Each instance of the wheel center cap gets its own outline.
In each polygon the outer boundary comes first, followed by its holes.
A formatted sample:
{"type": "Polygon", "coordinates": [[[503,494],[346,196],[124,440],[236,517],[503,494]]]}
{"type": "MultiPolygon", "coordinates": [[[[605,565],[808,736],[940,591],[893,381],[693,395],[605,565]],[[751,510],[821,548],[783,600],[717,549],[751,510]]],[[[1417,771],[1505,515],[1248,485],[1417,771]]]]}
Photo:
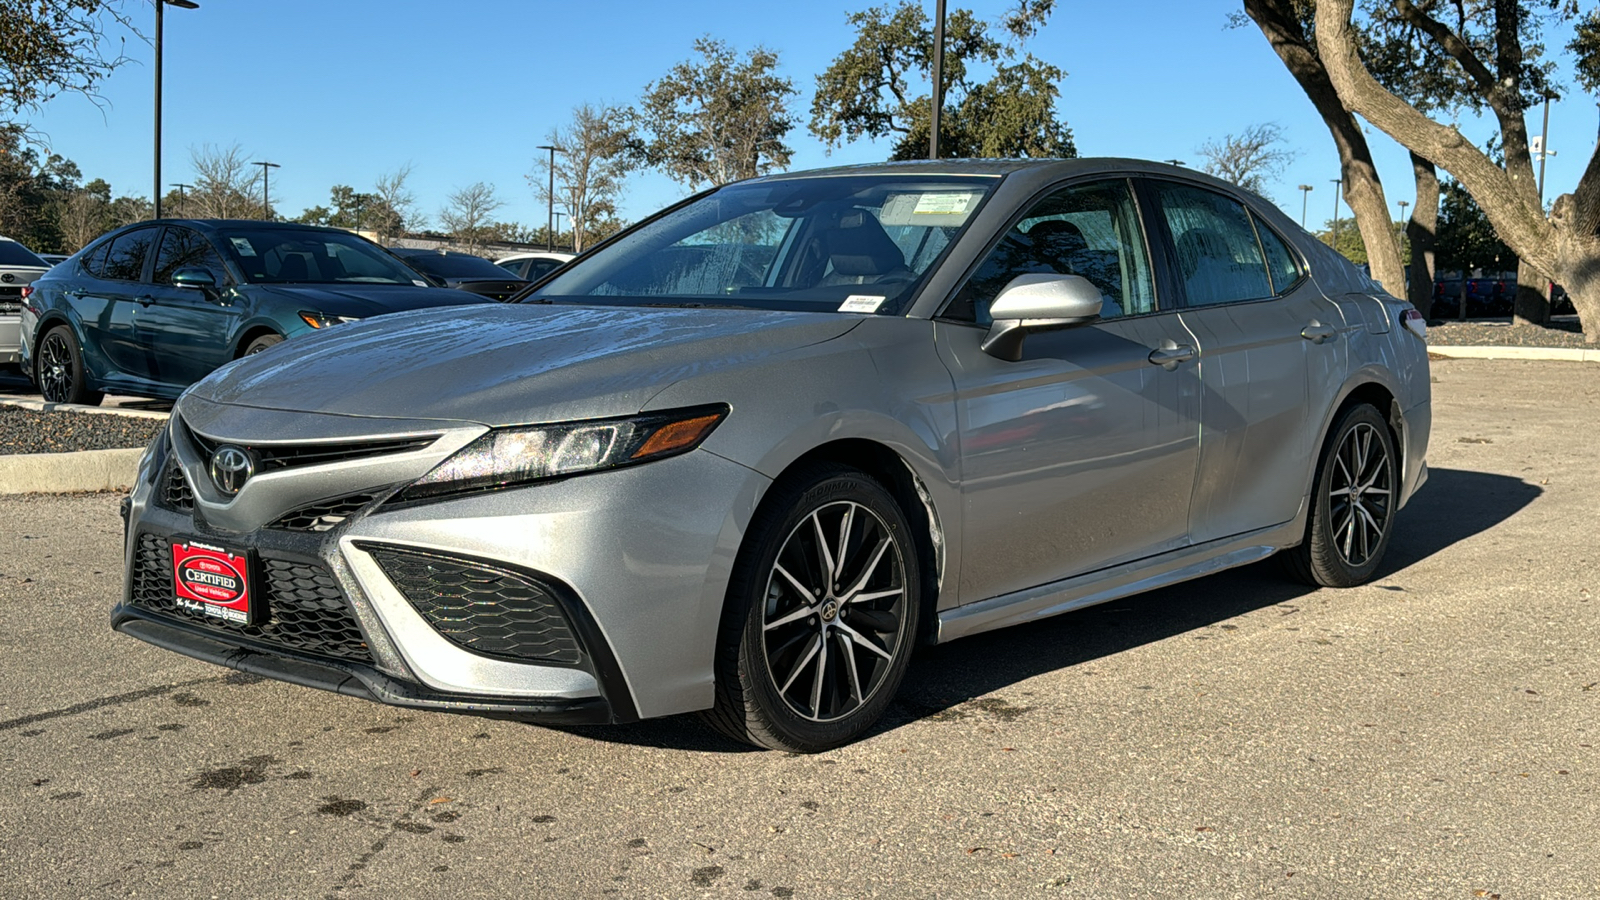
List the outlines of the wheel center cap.
{"type": "Polygon", "coordinates": [[[820,612],[820,616],[824,622],[832,622],[837,618],[839,611],[839,605],[837,601],[830,600],[822,605],[820,612]]]}

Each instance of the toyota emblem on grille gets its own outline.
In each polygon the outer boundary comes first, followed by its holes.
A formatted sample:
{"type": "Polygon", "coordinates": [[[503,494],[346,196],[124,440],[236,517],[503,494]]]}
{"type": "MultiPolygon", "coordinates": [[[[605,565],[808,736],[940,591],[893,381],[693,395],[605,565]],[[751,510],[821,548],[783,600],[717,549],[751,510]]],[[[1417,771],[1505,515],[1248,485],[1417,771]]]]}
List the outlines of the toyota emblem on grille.
{"type": "Polygon", "coordinates": [[[254,473],[255,463],[249,452],[242,448],[230,445],[220,446],[212,455],[209,470],[213,482],[221,493],[231,496],[236,494],[254,473]]]}
{"type": "Polygon", "coordinates": [[[11,273],[0,274],[0,280],[6,283],[10,283],[15,280],[15,276],[11,273]]]}

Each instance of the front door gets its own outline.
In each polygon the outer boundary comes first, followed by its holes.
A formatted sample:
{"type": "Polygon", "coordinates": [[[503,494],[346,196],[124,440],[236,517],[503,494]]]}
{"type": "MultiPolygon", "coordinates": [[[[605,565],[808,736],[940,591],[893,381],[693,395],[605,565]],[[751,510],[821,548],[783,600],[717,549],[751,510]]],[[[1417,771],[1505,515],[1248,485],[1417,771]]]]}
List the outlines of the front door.
{"type": "Polygon", "coordinates": [[[1011,228],[950,304],[936,326],[936,341],[955,382],[964,504],[960,600],[965,603],[1029,588],[1185,545],[1198,451],[1199,384],[1193,363],[1182,358],[1195,348],[1177,313],[1157,307],[1149,259],[1130,185],[1124,178],[1066,187],[1047,195],[1011,228]],[[1010,279],[1030,271],[1082,275],[1101,289],[1103,322],[1028,336],[1019,362],[998,360],[978,349],[989,322],[988,305],[1010,279]]]}
{"type": "Polygon", "coordinates": [[[223,292],[229,277],[220,257],[205,236],[189,228],[168,226],[161,241],[145,298],[147,303],[139,315],[139,334],[153,361],[152,377],[166,385],[183,386],[195,382],[231,358],[231,339],[239,313],[223,292]],[[173,285],[171,276],[180,268],[204,268],[212,273],[220,290],[210,291],[173,285]]]}

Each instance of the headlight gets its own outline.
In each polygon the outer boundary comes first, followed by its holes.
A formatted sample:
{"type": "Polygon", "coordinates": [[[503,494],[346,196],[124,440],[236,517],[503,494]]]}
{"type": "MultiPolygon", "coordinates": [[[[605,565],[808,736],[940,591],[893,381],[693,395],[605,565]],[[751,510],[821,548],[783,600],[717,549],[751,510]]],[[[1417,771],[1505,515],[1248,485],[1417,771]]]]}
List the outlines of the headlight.
{"type": "Polygon", "coordinates": [[[314,329],[319,329],[349,322],[358,321],[360,317],[335,316],[311,311],[299,311],[299,317],[314,329]]]}
{"type": "Polygon", "coordinates": [[[491,430],[448,458],[395,496],[396,501],[407,501],[519,485],[641,463],[689,452],[705,440],[727,415],[730,407],[721,404],[637,415],[619,419],[591,420],[547,425],[509,427],[491,430]]]}

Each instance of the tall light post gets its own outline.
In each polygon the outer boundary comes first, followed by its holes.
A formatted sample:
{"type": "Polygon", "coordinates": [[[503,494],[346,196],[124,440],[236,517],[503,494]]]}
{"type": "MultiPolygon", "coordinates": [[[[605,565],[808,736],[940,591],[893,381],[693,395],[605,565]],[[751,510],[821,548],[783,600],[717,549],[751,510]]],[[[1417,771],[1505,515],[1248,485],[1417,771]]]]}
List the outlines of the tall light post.
{"type": "Polygon", "coordinates": [[[179,195],[180,215],[183,210],[186,210],[186,199],[185,190],[194,186],[186,183],[172,183],[170,186],[178,189],[179,195]]]}
{"type": "Polygon", "coordinates": [[[936,0],[936,14],[932,71],[932,84],[929,158],[935,160],[940,157],[939,142],[944,94],[942,80],[942,74],[944,50],[944,30],[946,15],[946,0],[936,0]]]}
{"type": "Polygon", "coordinates": [[[1396,202],[1400,209],[1400,221],[1403,223],[1407,221],[1406,210],[1410,205],[1410,202],[1402,199],[1396,202]]]}
{"type": "Polygon", "coordinates": [[[1547,94],[1544,99],[1543,124],[1540,137],[1536,146],[1532,148],[1539,161],[1538,179],[1537,183],[1538,193],[1542,207],[1545,173],[1545,158],[1557,155],[1557,153],[1548,149],[1548,131],[1550,103],[1553,98],[1547,94]]]}
{"type": "Polygon", "coordinates": [[[155,0],[154,118],[153,189],[153,216],[159,219],[162,214],[161,191],[162,123],[162,75],[164,6],[170,4],[183,9],[198,9],[198,4],[192,0],[155,0]]]}
{"type": "Polygon", "coordinates": [[[1340,193],[1342,186],[1342,179],[1334,179],[1330,181],[1335,185],[1334,197],[1335,201],[1334,206],[1334,213],[1330,228],[1330,244],[1337,252],[1337,236],[1340,193]]]}
{"type": "Polygon", "coordinates": [[[257,161],[250,164],[263,166],[263,219],[271,219],[269,196],[269,172],[271,168],[276,168],[281,167],[278,163],[257,161]]]}
{"type": "Polygon", "coordinates": [[[552,145],[538,145],[536,149],[548,150],[550,155],[549,160],[549,180],[547,198],[547,251],[553,251],[554,233],[553,185],[554,181],[554,157],[556,152],[567,152],[562,148],[552,145]]]}
{"type": "Polygon", "coordinates": [[[565,214],[559,211],[554,212],[555,228],[557,233],[559,233],[560,221],[565,214]]]}
{"type": "Polygon", "coordinates": [[[1308,204],[1308,195],[1314,188],[1312,185],[1302,184],[1297,187],[1302,191],[1303,198],[1302,211],[1302,229],[1305,229],[1308,204]]]}

